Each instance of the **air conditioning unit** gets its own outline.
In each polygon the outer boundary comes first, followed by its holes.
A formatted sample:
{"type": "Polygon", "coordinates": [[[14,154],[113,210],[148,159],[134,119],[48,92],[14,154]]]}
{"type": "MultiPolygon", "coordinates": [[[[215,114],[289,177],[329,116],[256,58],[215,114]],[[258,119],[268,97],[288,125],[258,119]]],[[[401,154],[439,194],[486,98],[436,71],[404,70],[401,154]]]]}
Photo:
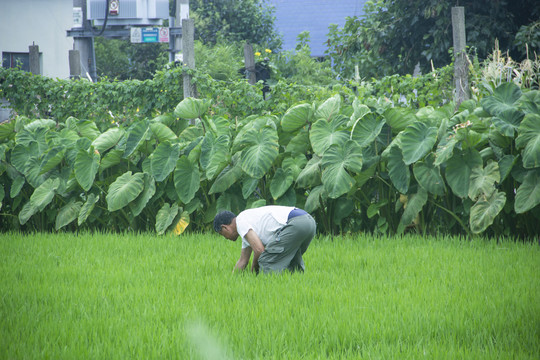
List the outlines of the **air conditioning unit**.
{"type": "MultiPolygon", "coordinates": [[[[162,25],[162,20],[169,18],[169,0],[118,0],[115,5],[115,11],[108,14],[107,25],[130,25],[149,26],[147,25],[157,26],[162,25]]],[[[106,8],[107,4],[107,0],[87,0],[87,20],[94,20],[94,25],[101,26],[104,24],[106,14],[111,10],[106,8]]]]}

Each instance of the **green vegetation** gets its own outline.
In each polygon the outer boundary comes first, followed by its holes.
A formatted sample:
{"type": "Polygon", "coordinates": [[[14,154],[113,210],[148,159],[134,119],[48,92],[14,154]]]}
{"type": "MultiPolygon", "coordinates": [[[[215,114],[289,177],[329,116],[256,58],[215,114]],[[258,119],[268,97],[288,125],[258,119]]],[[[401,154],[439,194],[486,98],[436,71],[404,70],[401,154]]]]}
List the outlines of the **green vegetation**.
{"type": "Polygon", "coordinates": [[[173,236],[100,234],[40,234],[24,235],[9,233],[0,237],[0,359],[25,358],[163,358],[194,359],[199,352],[212,352],[220,358],[280,359],[415,358],[447,359],[464,358],[485,359],[502,358],[537,359],[540,354],[540,314],[539,247],[535,244],[478,240],[469,242],[456,238],[425,238],[417,237],[377,238],[361,235],[336,239],[316,238],[305,256],[307,271],[304,275],[260,276],[231,274],[239,250],[236,245],[214,235],[197,234],[178,237],[173,236]]]}
{"type": "Polygon", "coordinates": [[[218,210],[227,209],[237,212],[246,208],[270,204],[298,206],[315,215],[325,234],[365,231],[373,233],[400,234],[410,231],[420,233],[487,234],[493,236],[513,236],[533,239],[539,232],[540,176],[539,107],[540,91],[521,88],[513,82],[504,82],[492,90],[492,95],[464,102],[456,112],[452,103],[436,108],[428,105],[417,110],[392,106],[392,102],[359,97],[346,88],[329,98],[292,105],[281,115],[255,111],[233,117],[234,103],[219,103],[234,96],[245,98],[250,95],[264,103],[252,88],[243,81],[244,86],[220,100],[184,99],[171,111],[154,118],[122,123],[95,122],[71,117],[64,122],[47,119],[34,120],[21,117],[3,126],[0,135],[3,216],[1,220],[5,229],[57,230],[81,228],[127,230],[183,231],[188,223],[191,230],[206,230],[218,210]]]}
{"type": "Polygon", "coordinates": [[[455,6],[462,6],[465,10],[467,45],[473,54],[484,60],[492,53],[495,42],[499,41],[502,52],[510,52],[511,57],[519,61],[530,58],[534,59],[540,52],[540,8],[535,0],[462,0],[458,1],[442,0],[412,0],[408,1],[375,0],[366,2],[364,9],[365,17],[348,17],[343,28],[333,24],[329,29],[327,54],[332,58],[336,72],[345,78],[352,78],[357,64],[362,76],[367,78],[398,74],[411,74],[418,63],[423,73],[429,72],[433,66],[439,68],[452,63],[452,54],[448,51],[453,47],[451,8],[455,6]]]}

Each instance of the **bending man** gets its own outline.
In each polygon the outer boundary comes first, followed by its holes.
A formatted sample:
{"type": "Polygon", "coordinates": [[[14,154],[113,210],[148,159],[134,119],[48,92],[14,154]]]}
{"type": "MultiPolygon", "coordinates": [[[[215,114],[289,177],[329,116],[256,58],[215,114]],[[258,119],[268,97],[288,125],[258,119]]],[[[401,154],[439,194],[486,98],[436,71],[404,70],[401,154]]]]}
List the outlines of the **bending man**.
{"type": "Polygon", "coordinates": [[[233,271],[238,269],[244,270],[248,264],[253,251],[252,271],[259,272],[259,265],[264,272],[280,272],[286,269],[293,271],[304,271],[305,267],[302,257],[314,236],[316,229],[316,224],[313,218],[303,210],[292,207],[280,206],[265,206],[259,208],[249,209],[241,212],[237,216],[229,211],[223,211],[217,214],[214,220],[214,230],[231,241],[236,241],[239,235],[242,239],[242,248],[240,257],[233,271]]]}

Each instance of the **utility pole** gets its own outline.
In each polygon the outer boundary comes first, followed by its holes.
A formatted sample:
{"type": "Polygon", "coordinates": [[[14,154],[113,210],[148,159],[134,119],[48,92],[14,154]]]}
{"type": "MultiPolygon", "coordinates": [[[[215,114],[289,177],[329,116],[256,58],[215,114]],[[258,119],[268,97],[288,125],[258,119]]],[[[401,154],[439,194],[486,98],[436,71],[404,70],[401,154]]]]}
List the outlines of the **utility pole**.
{"type": "MultiPolygon", "coordinates": [[[[171,27],[182,27],[182,21],[189,18],[189,0],[175,0],[175,11],[174,24],[170,24],[171,27]]],[[[170,61],[178,61],[182,62],[183,50],[182,46],[183,46],[182,36],[174,36],[174,43],[170,46],[171,52],[170,61]]]]}
{"type": "MultiPolygon", "coordinates": [[[[94,43],[93,37],[74,37],[74,50],[79,53],[79,74],[76,75],[77,69],[70,70],[70,76],[87,76],[86,73],[95,82],[97,78],[96,64],[95,60],[94,43]]],[[[82,29],[91,31],[91,26],[90,21],[87,20],[87,0],[73,0],[73,8],[82,8],[82,29]]],[[[76,57],[75,52],[70,55],[76,57]]],[[[70,57],[70,63],[73,61],[70,57]]]]}
{"type": "Polygon", "coordinates": [[[455,92],[455,104],[457,110],[462,102],[469,99],[468,62],[466,55],[466,43],[465,22],[464,7],[452,7],[451,11],[452,17],[453,39],[455,61],[454,68],[455,92]]]}

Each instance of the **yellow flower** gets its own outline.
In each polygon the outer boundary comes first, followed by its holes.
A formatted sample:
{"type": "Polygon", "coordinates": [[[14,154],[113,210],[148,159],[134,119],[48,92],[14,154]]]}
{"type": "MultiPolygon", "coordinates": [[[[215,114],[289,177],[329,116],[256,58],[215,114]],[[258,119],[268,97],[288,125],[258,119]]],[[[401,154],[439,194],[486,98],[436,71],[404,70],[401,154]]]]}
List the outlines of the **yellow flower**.
{"type": "Polygon", "coordinates": [[[258,56],[256,57],[261,56],[261,53],[257,51],[256,53],[255,51],[255,56],[258,56]]]}
{"type": "Polygon", "coordinates": [[[272,50],[268,49],[265,49],[265,52],[269,54],[272,53],[272,50]]]}

